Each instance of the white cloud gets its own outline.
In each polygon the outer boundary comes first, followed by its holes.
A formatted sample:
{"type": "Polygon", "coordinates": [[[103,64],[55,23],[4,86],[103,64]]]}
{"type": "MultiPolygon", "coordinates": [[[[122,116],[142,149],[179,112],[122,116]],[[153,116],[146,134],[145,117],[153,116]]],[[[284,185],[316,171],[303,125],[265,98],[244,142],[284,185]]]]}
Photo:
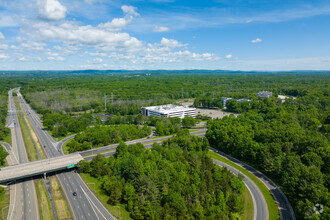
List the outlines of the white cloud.
{"type": "Polygon", "coordinates": [[[228,54],[227,56],[226,54],[226,59],[230,59],[234,57],[230,54],[228,54]]]}
{"type": "Polygon", "coordinates": [[[0,50],[4,50],[8,49],[8,45],[6,44],[0,44],[0,50]]]}
{"type": "Polygon", "coordinates": [[[67,8],[61,4],[58,0],[38,0],[39,13],[42,18],[50,20],[58,20],[62,19],[66,17],[67,8]]]}
{"type": "Polygon", "coordinates": [[[16,22],[15,19],[10,16],[6,15],[0,14],[0,27],[14,27],[18,26],[17,20],[16,22]]]}
{"type": "Polygon", "coordinates": [[[261,38],[257,38],[253,40],[251,40],[251,43],[258,43],[262,42],[262,39],[261,38]]]}
{"type": "Polygon", "coordinates": [[[62,42],[63,44],[80,47],[81,46],[96,48],[107,51],[118,50],[137,50],[142,46],[142,42],[126,33],[114,32],[105,29],[103,25],[98,26],[94,27],[89,25],[83,26],[79,26],[74,24],[68,23],[63,23],[59,25],[50,25],[46,23],[40,23],[35,25],[35,28],[38,30],[28,33],[35,37],[40,37],[44,40],[56,40],[62,42]]]}
{"type": "Polygon", "coordinates": [[[189,44],[183,44],[179,42],[176,40],[172,39],[168,39],[163,37],[161,41],[161,46],[162,46],[170,48],[174,48],[186,46],[189,44]]]}
{"type": "Polygon", "coordinates": [[[53,57],[47,57],[48,60],[58,61],[62,61],[66,60],[62,57],[60,56],[57,56],[53,57]]]}
{"type": "Polygon", "coordinates": [[[0,32],[0,40],[5,40],[5,39],[4,35],[0,32]]]}
{"type": "Polygon", "coordinates": [[[89,60],[88,63],[90,64],[99,64],[103,62],[103,59],[101,58],[96,58],[92,60],[89,60]]]}
{"type": "Polygon", "coordinates": [[[5,54],[0,54],[0,61],[2,58],[2,60],[10,58],[9,57],[9,56],[5,54]]]}
{"type": "Polygon", "coordinates": [[[162,26],[155,26],[153,30],[153,32],[166,32],[170,30],[168,27],[162,26]]]}
{"type": "Polygon", "coordinates": [[[108,55],[106,53],[98,52],[91,52],[85,51],[84,54],[87,54],[91,56],[99,56],[104,57],[108,55]]]}
{"type": "Polygon", "coordinates": [[[140,15],[136,12],[137,8],[132,6],[123,5],[121,8],[123,11],[125,13],[129,15],[136,16],[140,15]]]}
{"type": "Polygon", "coordinates": [[[17,46],[18,45],[11,45],[11,49],[22,51],[26,50],[33,51],[40,51],[44,50],[44,49],[47,45],[46,43],[42,43],[30,41],[27,41],[23,42],[17,46]]]}

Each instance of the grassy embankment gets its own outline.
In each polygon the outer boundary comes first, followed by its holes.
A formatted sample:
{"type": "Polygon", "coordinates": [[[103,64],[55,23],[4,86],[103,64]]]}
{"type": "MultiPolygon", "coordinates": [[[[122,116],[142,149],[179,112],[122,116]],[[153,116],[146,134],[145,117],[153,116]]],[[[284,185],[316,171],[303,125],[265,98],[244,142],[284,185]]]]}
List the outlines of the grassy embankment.
{"type": "Polygon", "coordinates": [[[103,191],[101,187],[101,183],[98,179],[93,177],[88,174],[82,173],[80,173],[81,178],[82,178],[89,188],[108,210],[112,215],[118,219],[131,219],[129,212],[127,212],[124,205],[122,204],[118,204],[117,206],[113,206],[107,203],[107,202],[109,199],[109,198],[103,191]],[[119,214],[119,208],[117,207],[120,207],[120,217],[119,214]],[[95,192],[94,190],[94,186],[95,184],[95,192]],[[91,183],[92,183],[94,184],[90,184],[91,183]]]}
{"type": "Polygon", "coordinates": [[[8,135],[4,137],[2,141],[7,143],[11,145],[12,147],[12,138],[11,133],[10,131],[8,135]]]}
{"type": "Polygon", "coordinates": [[[42,220],[54,219],[53,212],[52,213],[51,203],[49,198],[45,187],[42,181],[43,180],[34,180],[35,183],[37,194],[39,204],[40,218],[42,220]]]}
{"type": "Polygon", "coordinates": [[[275,201],[271,193],[265,185],[255,176],[251,173],[240,166],[215,153],[211,151],[209,151],[209,156],[214,159],[218,160],[227,164],[235,168],[247,176],[255,183],[262,193],[266,201],[268,207],[269,217],[270,220],[276,220],[280,219],[279,215],[279,211],[275,201]]]}
{"type": "Polygon", "coordinates": [[[2,210],[1,217],[2,220],[3,216],[6,220],[7,218],[7,217],[9,209],[10,195],[9,190],[5,190],[7,189],[1,187],[0,192],[0,210],[2,210]]]}
{"type": "Polygon", "coordinates": [[[72,217],[70,209],[66,200],[65,201],[65,196],[60,186],[56,177],[51,177],[52,191],[55,208],[58,220],[72,219],[72,217]]]}

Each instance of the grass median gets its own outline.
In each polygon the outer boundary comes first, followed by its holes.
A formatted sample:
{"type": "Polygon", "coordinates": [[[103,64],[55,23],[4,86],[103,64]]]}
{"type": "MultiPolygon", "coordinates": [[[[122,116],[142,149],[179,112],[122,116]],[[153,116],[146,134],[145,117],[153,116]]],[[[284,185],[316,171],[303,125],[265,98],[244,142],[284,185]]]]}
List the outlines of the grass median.
{"type": "Polygon", "coordinates": [[[68,204],[65,198],[64,194],[56,177],[50,177],[52,186],[52,191],[55,208],[58,220],[72,219],[72,215],[68,204]]]}
{"type": "Polygon", "coordinates": [[[271,193],[262,181],[261,181],[255,176],[251,173],[238,165],[215,153],[211,151],[209,151],[209,156],[214,159],[218,160],[227,164],[235,168],[247,176],[255,183],[262,193],[266,201],[268,209],[269,215],[269,219],[272,220],[276,220],[280,219],[279,212],[278,208],[272,194],[271,193]]]}
{"type": "MultiPolygon", "coordinates": [[[[17,114],[23,137],[29,161],[34,161],[38,159],[37,156],[37,152],[35,148],[31,137],[29,133],[28,128],[25,122],[24,121],[23,114],[22,112],[18,112],[18,114],[17,114]]],[[[14,99],[17,110],[21,110],[20,106],[18,102],[18,98],[16,97],[14,97],[14,99]]]]}
{"type": "Polygon", "coordinates": [[[52,211],[51,203],[49,198],[45,187],[42,181],[43,180],[36,180],[35,183],[37,194],[39,204],[39,208],[40,216],[41,220],[55,219],[54,218],[52,211]]]}

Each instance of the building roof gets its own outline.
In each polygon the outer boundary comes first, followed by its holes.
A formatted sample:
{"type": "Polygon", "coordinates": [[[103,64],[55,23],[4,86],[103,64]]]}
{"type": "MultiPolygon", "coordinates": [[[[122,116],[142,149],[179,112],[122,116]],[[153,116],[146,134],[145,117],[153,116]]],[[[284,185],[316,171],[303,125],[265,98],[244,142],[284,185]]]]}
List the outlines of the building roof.
{"type": "Polygon", "coordinates": [[[170,104],[168,105],[152,106],[148,107],[144,107],[145,109],[159,112],[165,114],[169,114],[174,112],[183,111],[196,110],[196,108],[192,108],[181,106],[179,106],[170,104]]]}

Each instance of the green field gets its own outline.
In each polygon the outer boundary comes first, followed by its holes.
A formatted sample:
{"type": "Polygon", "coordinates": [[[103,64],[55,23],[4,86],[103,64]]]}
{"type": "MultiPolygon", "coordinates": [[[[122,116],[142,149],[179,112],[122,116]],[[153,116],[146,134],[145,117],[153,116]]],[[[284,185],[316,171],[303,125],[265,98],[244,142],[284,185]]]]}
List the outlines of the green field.
{"type": "Polygon", "coordinates": [[[43,220],[54,219],[53,212],[52,213],[51,203],[49,198],[45,187],[42,181],[43,180],[36,180],[35,183],[37,194],[39,205],[40,219],[43,220]]]}

